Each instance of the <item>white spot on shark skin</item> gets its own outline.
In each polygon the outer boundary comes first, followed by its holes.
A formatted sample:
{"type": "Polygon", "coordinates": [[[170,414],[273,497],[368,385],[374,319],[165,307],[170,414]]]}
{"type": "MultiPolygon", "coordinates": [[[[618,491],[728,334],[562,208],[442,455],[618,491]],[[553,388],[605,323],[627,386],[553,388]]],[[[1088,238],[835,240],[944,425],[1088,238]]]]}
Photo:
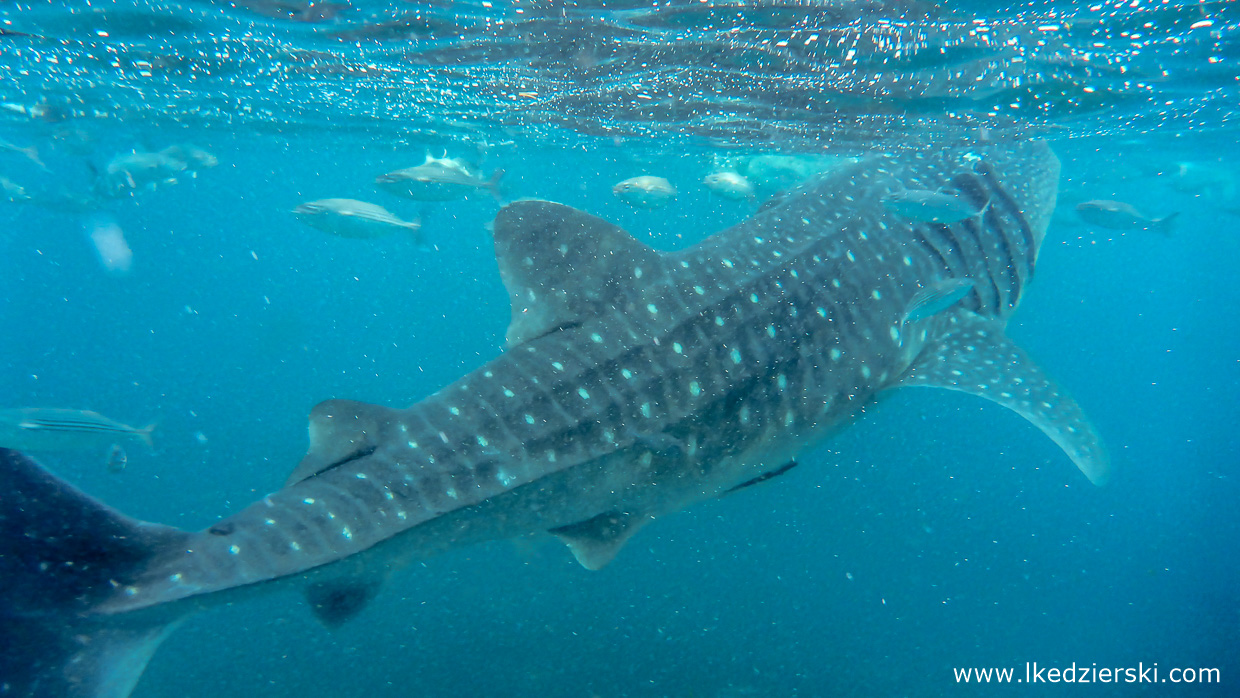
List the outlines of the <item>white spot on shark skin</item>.
{"type": "Polygon", "coordinates": [[[577,392],[581,398],[585,400],[589,400],[590,396],[588,392],[585,388],[579,388],[577,392]]]}
{"type": "Polygon", "coordinates": [[[483,436],[479,435],[477,438],[477,442],[479,446],[484,447],[488,446],[489,444],[488,440],[483,436]]]}
{"type": "Polygon", "coordinates": [[[794,278],[799,278],[799,275],[797,270],[796,269],[792,269],[789,273],[794,278]]]}
{"type": "Polygon", "coordinates": [[[821,307],[817,307],[816,310],[817,314],[822,318],[826,318],[826,312],[825,308],[821,307]]]}
{"type": "Polygon", "coordinates": [[[178,583],[182,581],[183,577],[182,573],[176,573],[169,576],[169,581],[174,583],[178,583]]]}
{"type": "MultiPolygon", "coordinates": [[[[138,587],[134,586],[128,586],[123,590],[126,595],[131,597],[136,595],[139,591],[138,587]]],[[[7,684],[3,685],[7,688],[7,684]]]]}
{"type": "Polygon", "coordinates": [[[829,353],[831,359],[837,361],[841,358],[842,354],[841,350],[837,348],[832,348],[829,353]]]}
{"type": "Polygon", "coordinates": [[[416,441],[411,440],[407,442],[408,449],[409,447],[411,450],[418,449],[418,442],[416,441]]]}
{"type": "Polygon", "coordinates": [[[275,525],[276,523],[275,519],[268,518],[263,522],[267,525],[275,525]]]}
{"type": "Polygon", "coordinates": [[[349,527],[342,527],[341,533],[344,538],[348,540],[352,540],[353,535],[349,527]]]}
{"type": "Polygon", "coordinates": [[[740,420],[742,424],[748,424],[750,420],[750,410],[748,406],[743,406],[739,413],[740,420]]]}
{"type": "Polygon", "coordinates": [[[652,413],[650,403],[646,402],[641,405],[640,410],[642,416],[646,418],[650,418],[652,413]]]}
{"type": "Polygon", "coordinates": [[[911,257],[907,256],[903,256],[903,262],[905,266],[911,266],[912,262],[911,257]]]}
{"type": "Polygon", "coordinates": [[[300,551],[302,546],[296,541],[289,541],[289,548],[294,551],[300,551]]]}
{"type": "Polygon", "coordinates": [[[554,451],[550,450],[546,452],[546,457],[548,462],[555,463],[557,460],[557,455],[554,451]]]}
{"type": "Polygon", "coordinates": [[[384,494],[385,499],[390,501],[394,499],[394,494],[390,491],[385,491],[384,494]]]}
{"type": "Polygon", "coordinates": [[[768,326],[766,332],[770,338],[774,338],[776,335],[776,327],[772,324],[768,326]]]}
{"type": "Polygon", "coordinates": [[[683,346],[678,342],[674,342],[673,347],[675,353],[679,354],[683,354],[683,346]]]}
{"type": "Polygon", "coordinates": [[[640,456],[639,461],[642,466],[647,466],[651,465],[652,461],[652,454],[650,451],[646,451],[640,456]]]}
{"type": "Polygon", "coordinates": [[[535,422],[535,418],[530,414],[525,414],[524,417],[527,424],[533,425],[535,422]]]}
{"type": "Polygon", "coordinates": [[[723,265],[728,268],[732,268],[734,267],[734,263],[729,259],[723,259],[722,261],[723,265]]]}
{"type": "Polygon", "coordinates": [[[444,431],[438,431],[438,435],[442,442],[445,444],[449,443],[449,440],[447,436],[444,431]]]}
{"type": "Polygon", "coordinates": [[[703,287],[699,285],[695,285],[693,288],[696,294],[700,295],[704,295],[704,289],[703,287]]]}
{"type": "Polygon", "coordinates": [[[494,375],[492,371],[488,370],[484,372],[484,376],[487,378],[493,378],[494,375]]]}
{"type": "Polygon", "coordinates": [[[689,268],[689,263],[685,261],[681,261],[680,264],[683,268],[689,268]]]}
{"type": "Polygon", "coordinates": [[[333,520],[337,517],[334,513],[329,511],[328,513],[327,511],[327,517],[333,520]]]}
{"type": "Polygon", "coordinates": [[[750,297],[751,303],[755,303],[755,304],[759,302],[759,298],[758,294],[754,293],[751,293],[750,297]]]}
{"type": "Polygon", "coordinates": [[[357,479],[363,479],[361,480],[367,479],[367,475],[366,474],[361,472],[358,472],[354,474],[357,479]]]}
{"type": "Polygon", "coordinates": [[[631,380],[633,378],[633,374],[630,370],[626,369],[622,369],[621,373],[623,377],[627,380],[631,380]]]}
{"type": "Polygon", "coordinates": [[[450,406],[449,411],[455,416],[459,416],[460,414],[460,410],[459,408],[455,406],[450,406]]]}
{"type": "Polygon", "coordinates": [[[898,329],[894,326],[889,328],[890,337],[893,341],[898,342],[900,338],[900,334],[898,329]]]}
{"type": "Polygon", "coordinates": [[[861,368],[861,373],[864,379],[869,379],[872,373],[871,369],[867,366],[863,365],[861,368]]]}
{"type": "Polygon", "coordinates": [[[512,483],[516,481],[516,478],[505,471],[501,467],[497,472],[496,476],[502,486],[509,487],[512,483]]]}
{"type": "Polygon", "coordinates": [[[833,287],[837,288],[841,288],[841,283],[839,279],[833,279],[832,282],[833,287]]]}
{"type": "Polygon", "coordinates": [[[846,256],[850,263],[851,262],[855,262],[855,257],[852,251],[851,250],[847,250],[846,252],[846,256]]]}
{"type": "Polygon", "coordinates": [[[233,555],[238,555],[241,551],[240,547],[234,544],[229,547],[229,553],[233,555]]]}
{"type": "Polygon", "coordinates": [[[313,498],[305,498],[304,500],[303,498],[303,503],[307,505],[312,505],[317,501],[313,498]]]}
{"type": "Polygon", "coordinates": [[[597,333],[591,333],[591,340],[596,343],[602,343],[603,339],[601,335],[597,333]]]}
{"type": "Polygon", "coordinates": [[[564,366],[560,361],[556,361],[552,363],[553,368],[558,371],[564,371],[564,366]]]}
{"type": "Polygon", "coordinates": [[[636,267],[634,270],[634,277],[638,279],[642,278],[643,274],[643,271],[641,267],[636,267]]]}
{"type": "Polygon", "coordinates": [[[510,398],[515,397],[515,393],[510,389],[506,388],[502,391],[505,396],[510,398]]]}
{"type": "Polygon", "coordinates": [[[755,243],[759,244],[763,244],[765,242],[763,238],[755,236],[753,239],[755,243]]]}
{"type": "Polygon", "coordinates": [[[882,296],[880,291],[878,290],[873,290],[871,296],[876,300],[881,300],[882,296]]]}
{"type": "Polygon", "coordinates": [[[407,518],[407,513],[402,510],[397,512],[397,518],[404,520],[407,518]]]}
{"type": "Polygon", "coordinates": [[[785,415],[784,422],[785,426],[792,426],[795,421],[795,416],[792,410],[788,410],[785,415]]]}
{"type": "Polygon", "coordinates": [[[454,500],[458,500],[459,496],[455,488],[450,486],[446,491],[445,495],[454,500]]]}
{"type": "Polygon", "coordinates": [[[701,387],[698,381],[691,381],[689,386],[691,394],[695,397],[700,396],[701,392],[701,387]]]}
{"type": "Polygon", "coordinates": [[[730,353],[730,357],[733,363],[737,364],[741,363],[742,357],[741,352],[737,349],[733,348],[730,353]]]}
{"type": "Polygon", "coordinates": [[[647,305],[647,311],[653,315],[658,313],[657,306],[652,303],[647,305]]]}
{"type": "Polygon", "coordinates": [[[407,425],[403,423],[399,425],[399,428],[402,434],[404,434],[408,432],[408,427],[407,425]]]}
{"type": "Polygon", "coordinates": [[[605,430],[603,433],[604,439],[606,441],[613,444],[615,443],[615,433],[609,430],[605,430]]]}

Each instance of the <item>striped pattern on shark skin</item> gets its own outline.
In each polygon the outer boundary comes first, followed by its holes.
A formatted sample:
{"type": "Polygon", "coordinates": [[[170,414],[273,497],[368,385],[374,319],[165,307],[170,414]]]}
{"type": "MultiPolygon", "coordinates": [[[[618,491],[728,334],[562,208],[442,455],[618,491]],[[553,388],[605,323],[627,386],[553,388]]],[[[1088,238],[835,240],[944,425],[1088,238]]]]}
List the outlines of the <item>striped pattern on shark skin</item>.
{"type": "MultiPolygon", "coordinates": [[[[561,536],[588,569],[606,565],[637,530],[659,516],[785,470],[798,453],[845,423],[880,391],[911,384],[965,390],[1015,409],[1057,441],[1091,480],[1102,483],[1110,472],[1106,454],[1080,408],[1003,337],[1002,328],[1029,280],[1054,202],[1059,163],[1044,144],[1031,144],[1003,151],[869,158],[801,188],[754,217],[680,253],[658,253],[604,220],[549,201],[519,201],[500,211],[495,224],[497,259],[514,310],[505,354],[406,410],[333,399],[317,406],[310,417],[310,449],[284,488],[206,529],[127,557],[108,577],[108,587],[74,596],[75,612],[96,619],[131,617],[138,610],[170,623],[191,608],[232,596],[223,593],[281,579],[304,586],[317,614],[332,625],[363,609],[393,564],[473,542],[547,529],[561,536]],[[947,226],[902,218],[881,206],[882,197],[901,188],[952,189],[985,211],[947,226]],[[971,292],[949,307],[907,322],[909,306],[922,289],[953,279],[971,279],[971,292]]],[[[51,487],[32,464],[14,460],[14,488],[51,487]]]]}

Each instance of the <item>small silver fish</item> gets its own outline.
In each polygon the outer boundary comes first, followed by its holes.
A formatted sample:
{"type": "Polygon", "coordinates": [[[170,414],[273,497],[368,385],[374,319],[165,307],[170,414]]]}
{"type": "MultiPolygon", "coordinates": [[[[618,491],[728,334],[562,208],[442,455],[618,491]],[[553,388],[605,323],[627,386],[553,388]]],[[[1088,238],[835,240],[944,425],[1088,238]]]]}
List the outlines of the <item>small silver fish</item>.
{"type": "Polygon", "coordinates": [[[613,194],[625,202],[631,205],[644,208],[657,208],[665,205],[676,197],[677,191],[666,178],[647,175],[643,175],[623,180],[613,186],[613,194]]]}
{"type": "Polygon", "coordinates": [[[417,166],[401,169],[378,176],[375,181],[377,186],[391,193],[420,201],[444,201],[457,199],[482,189],[488,190],[496,199],[500,199],[499,182],[505,172],[501,169],[495,170],[489,179],[484,179],[459,159],[437,158],[427,155],[425,163],[417,166]]]}
{"type": "Polygon", "coordinates": [[[198,170],[216,166],[219,159],[205,151],[190,144],[170,146],[158,152],[136,151],[118,156],[109,161],[100,175],[97,187],[101,193],[113,197],[131,194],[139,190],[154,190],[160,185],[175,184],[184,176],[195,176],[198,170]]]}
{"type": "Polygon", "coordinates": [[[889,194],[881,200],[884,207],[901,216],[922,222],[942,224],[949,224],[983,215],[989,205],[989,201],[979,209],[975,208],[972,203],[961,196],[942,192],[912,189],[906,189],[889,194]]]}
{"type": "Polygon", "coordinates": [[[118,439],[139,440],[152,449],[154,424],[138,429],[110,419],[93,411],[55,408],[18,408],[14,409],[0,409],[0,446],[21,450],[54,451],[96,449],[103,450],[117,443],[118,439]]]}
{"type": "Polygon", "coordinates": [[[910,299],[901,323],[914,322],[931,317],[950,308],[972,291],[975,282],[969,278],[952,278],[939,281],[921,289],[910,299]]]}
{"type": "Polygon", "coordinates": [[[735,200],[752,199],[755,192],[754,187],[750,181],[744,176],[735,172],[727,171],[721,171],[708,174],[703,181],[704,185],[714,193],[726,198],[735,200]]]}
{"type": "Polygon", "coordinates": [[[106,463],[107,470],[111,473],[119,473],[123,471],[127,464],[127,455],[123,448],[118,444],[113,444],[109,453],[106,463]]]}
{"type": "Polygon", "coordinates": [[[1122,231],[1133,230],[1153,230],[1169,235],[1172,231],[1172,225],[1179,212],[1172,213],[1162,218],[1150,218],[1128,203],[1110,200],[1092,200],[1078,204],[1075,208],[1080,218],[1087,223],[1106,229],[1122,231]]]}
{"type": "Polygon", "coordinates": [[[306,224],[318,230],[342,237],[360,239],[371,239],[385,236],[401,230],[412,234],[416,242],[421,243],[421,221],[404,221],[380,206],[353,199],[332,198],[303,203],[293,209],[293,213],[306,224]]]}

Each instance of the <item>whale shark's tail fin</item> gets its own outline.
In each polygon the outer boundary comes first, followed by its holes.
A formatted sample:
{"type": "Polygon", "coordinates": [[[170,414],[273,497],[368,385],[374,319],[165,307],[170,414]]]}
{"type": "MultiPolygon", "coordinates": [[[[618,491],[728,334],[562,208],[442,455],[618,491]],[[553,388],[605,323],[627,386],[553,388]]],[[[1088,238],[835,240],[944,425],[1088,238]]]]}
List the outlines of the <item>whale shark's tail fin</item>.
{"type": "Polygon", "coordinates": [[[123,698],[129,694],[156,648],[184,611],[159,608],[130,614],[108,615],[93,611],[108,596],[124,593],[124,587],[157,555],[183,543],[188,534],[175,529],[137,521],[112,510],[52,474],[20,452],[0,448],[0,648],[0,695],[30,698],[123,698]]]}

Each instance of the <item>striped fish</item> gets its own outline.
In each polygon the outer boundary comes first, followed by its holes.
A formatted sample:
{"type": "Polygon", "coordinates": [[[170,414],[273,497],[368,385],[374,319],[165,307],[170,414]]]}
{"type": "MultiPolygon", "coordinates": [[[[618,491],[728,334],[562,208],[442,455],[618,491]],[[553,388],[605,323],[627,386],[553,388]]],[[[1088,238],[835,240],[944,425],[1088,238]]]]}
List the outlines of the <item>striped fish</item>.
{"type": "Polygon", "coordinates": [[[421,221],[404,221],[380,206],[359,200],[334,198],[303,203],[293,209],[293,213],[302,221],[318,230],[342,237],[360,239],[371,239],[385,236],[401,230],[409,232],[420,245],[421,221]]]}
{"type": "Polygon", "coordinates": [[[0,409],[0,447],[37,451],[53,451],[98,449],[104,452],[111,446],[123,441],[139,440],[152,449],[154,424],[138,429],[108,418],[94,411],[53,408],[18,408],[14,409],[0,409]]]}

